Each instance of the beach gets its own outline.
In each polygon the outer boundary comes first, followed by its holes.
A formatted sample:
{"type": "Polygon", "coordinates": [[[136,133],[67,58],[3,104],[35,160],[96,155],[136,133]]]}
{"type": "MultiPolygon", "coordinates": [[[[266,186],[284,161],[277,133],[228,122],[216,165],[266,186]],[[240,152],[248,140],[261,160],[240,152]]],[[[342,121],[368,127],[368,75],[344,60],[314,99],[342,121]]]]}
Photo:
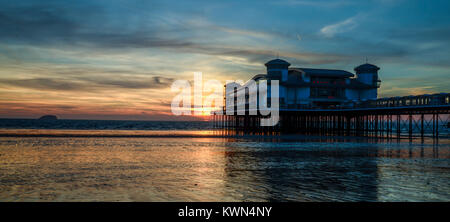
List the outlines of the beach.
{"type": "Polygon", "coordinates": [[[63,129],[2,129],[2,134],[20,132],[20,136],[0,136],[0,201],[450,201],[450,142],[447,138],[437,141],[432,139],[396,140],[342,137],[308,137],[292,136],[283,138],[265,137],[222,137],[211,129],[199,130],[130,130],[126,131],[116,130],[102,131],[85,129],[84,136],[74,136],[73,130],[63,129]]]}

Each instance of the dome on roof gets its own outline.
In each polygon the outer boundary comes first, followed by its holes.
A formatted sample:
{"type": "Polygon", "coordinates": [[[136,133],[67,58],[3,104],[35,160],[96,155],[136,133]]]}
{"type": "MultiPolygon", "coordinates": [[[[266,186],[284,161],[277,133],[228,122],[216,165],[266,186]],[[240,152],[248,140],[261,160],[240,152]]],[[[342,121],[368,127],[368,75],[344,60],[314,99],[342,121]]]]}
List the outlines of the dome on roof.
{"type": "Polygon", "coordinates": [[[354,69],[357,73],[368,72],[375,72],[373,71],[377,72],[380,68],[372,64],[371,64],[365,63],[367,64],[363,64],[354,68],[354,69]]]}
{"type": "Polygon", "coordinates": [[[290,66],[291,64],[284,60],[280,59],[274,59],[272,60],[271,60],[266,63],[265,62],[265,66],[272,65],[281,65],[290,66]]]}

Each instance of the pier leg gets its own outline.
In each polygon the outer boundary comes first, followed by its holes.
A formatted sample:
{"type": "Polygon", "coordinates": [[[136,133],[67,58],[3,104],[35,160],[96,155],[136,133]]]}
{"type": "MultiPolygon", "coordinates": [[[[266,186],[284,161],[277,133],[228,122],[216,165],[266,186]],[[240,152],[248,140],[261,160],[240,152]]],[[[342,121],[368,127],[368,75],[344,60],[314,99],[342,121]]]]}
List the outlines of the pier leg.
{"type": "Polygon", "coordinates": [[[375,136],[378,137],[378,129],[379,131],[378,126],[378,116],[376,113],[375,118],[375,136]]]}
{"type": "Polygon", "coordinates": [[[436,134],[435,131],[435,120],[436,116],[435,118],[436,114],[433,113],[432,120],[432,125],[433,131],[432,129],[433,136],[434,138],[436,134]]]}
{"type": "Polygon", "coordinates": [[[439,136],[439,114],[436,114],[436,138],[440,137],[439,136]]]}
{"type": "Polygon", "coordinates": [[[392,115],[390,115],[390,135],[392,138],[393,126],[392,115]]]}
{"type": "Polygon", "coordinates": [[[346,133],[348,137],[350,134],[351,120],[351,119],[348,115],[346,118],[346,133]]]}
{"type": "Polygon", "coordinates": [[[412,122],[412,116],[413,115],[409,114],[409,138],[412,138],[412,125],[413,127],[412,122]]]}
{"type": "Polygon", "coordinates": [[[424,114],[421,114],[421,138],[425,137],[424,136],[424,114]]]}

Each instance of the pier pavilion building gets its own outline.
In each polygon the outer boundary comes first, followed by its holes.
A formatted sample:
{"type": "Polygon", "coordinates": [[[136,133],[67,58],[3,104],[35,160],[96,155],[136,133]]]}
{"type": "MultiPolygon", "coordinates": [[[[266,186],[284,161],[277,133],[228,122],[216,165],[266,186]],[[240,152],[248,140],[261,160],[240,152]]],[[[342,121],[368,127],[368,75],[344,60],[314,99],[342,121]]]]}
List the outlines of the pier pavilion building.
{"type": "MultiPolygon", "coordinates": [[[[234,107],[240,107],[237,105],[244,103],[248,106],[249,100],[258,98],[256,95],[248,95],[248,90],[246,90],[253,81],[257,83],[262,80],[279,80],[279,104],[281,109],[298,109],[351,107],[359,102],[377,99],[377,91],[380,86],[380,80],[378,74],[380,68],[372,64],[363,64],[354,68],[355,73],[342,70],[329,69],[299,68],[291,67],[290,63],[281,59],[273,59],[264,64],[267,68],[267,73],[255,75],[251,80],[241,85],[235,82],[229,83],[235,90],[225,94],[225,103],[228,108],[231,104],[226,104],[234,101],[234,107]],[[236,97],[232,100],[227,100],[226,97],[236,97]],[[244,96],[238,96],[241,94],[247,94],[244,96]]],[[[270,93],[270,81],[268,81],[268,90],[270,93]]]]}

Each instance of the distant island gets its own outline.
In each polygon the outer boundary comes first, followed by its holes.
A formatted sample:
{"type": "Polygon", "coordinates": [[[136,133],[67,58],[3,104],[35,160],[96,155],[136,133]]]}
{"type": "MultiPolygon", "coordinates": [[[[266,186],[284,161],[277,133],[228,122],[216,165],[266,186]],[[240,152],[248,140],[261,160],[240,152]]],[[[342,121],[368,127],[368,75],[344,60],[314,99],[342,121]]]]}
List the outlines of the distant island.
{"type": "Polygon", "coordinates": [[[57,120],[58,119],[57,116],[53,115],[46,115],[42,116],[38,119],[41,120],[57,120]]]}

